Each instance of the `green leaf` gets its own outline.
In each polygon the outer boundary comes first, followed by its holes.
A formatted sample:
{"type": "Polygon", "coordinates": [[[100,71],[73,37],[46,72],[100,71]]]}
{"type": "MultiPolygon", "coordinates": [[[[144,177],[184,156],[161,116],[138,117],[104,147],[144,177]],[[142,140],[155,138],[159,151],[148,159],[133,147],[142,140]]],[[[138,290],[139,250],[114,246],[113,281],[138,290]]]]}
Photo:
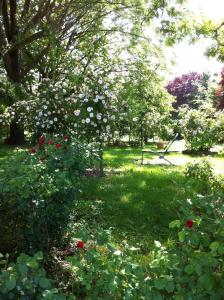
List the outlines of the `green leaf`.
{"type": "Polygon", "coordinates": [[[191,275],[194,271],[194,269],[193,265],[187,265],[184,270],[187,274],[191,275]]]}
{"type": "Polygon", "coordinates": [[[173,282],[168,282],[166,285],[165,289],[166,289],[168,293],[169,293],[173,292],[175,287],[173,282]]]}
{"type": "Polygon", "coordinates": [[[190,241],[191,241],[193,245],[197,246],[200,242],[200,239],[197,233],[193,232],[190,236],[190,241]]]}
{"type": "Polygon", "coordinates": [[[16,275],[14,274],[10,274],[8,280],[6,282],[6,289],[9,291],[13,290],[16,286],[16,275]]]}
{"type": "Polygon", "coordinates": [[[181,224],[181,221],[179,220],[175,220],[173,221],[169,224],[169,228],[171,229],[176,228],[180,228],[181,224]]]}
{"type": "Polygon", "coordinates": [[[26,263],[26,265],[32,269],[37,269],[39,266],[38,262],[33,258],[30,258],[26,263]]]}
{"type": "Polygon", "coordinates": [[[209,246],[209,248],[213,251],[217,251],[219,247],[220,244],[217,242],[212,242],[209,246]]]}
{"type": "Polygon", "coordinates": [[[38,252],[34,255],[34,259],[35,258],[38,260],[43,260],[43,253],[44,252],[40,251],[38,252]]]}
{"type": "Polygon", "coordinates": [[[184,242],[185,240],[185,235],[186,235],[184,231],[180,231],[179,233],[178,231],[178,237],[180,242],[184,242]]]}
{"type": "Polygon", "coordinates": [[[164,289],[166,285],[167,281],[165,280],[163,279],[165,278],[157,278],[159,279],[155,280],[155,287],[160,290],[164,289]]]}
{"type": "Polygon", "coordinates": [[[50,286],[50,282],[47,278],[43,277],[39,280],[39,286],[44,289],[48,288],[50,286]]]}

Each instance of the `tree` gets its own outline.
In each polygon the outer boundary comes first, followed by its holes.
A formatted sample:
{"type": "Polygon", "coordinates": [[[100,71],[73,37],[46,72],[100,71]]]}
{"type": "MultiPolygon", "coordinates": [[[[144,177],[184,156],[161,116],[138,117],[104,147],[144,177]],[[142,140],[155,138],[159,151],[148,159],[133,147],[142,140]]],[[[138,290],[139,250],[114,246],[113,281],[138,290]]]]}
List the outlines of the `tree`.
{"type": "MultiPolygon", "coordinates": [[[[23,84],[28,91],[29,83],[29,75],[31,70],[38,70],[42,77],[49,77],[52,67],[46,68],[46,62],[52,62],[52,56],[55,52],[54,49],[62,47],[66,51],[78,50],[80,41],[91,36],[96,36],[100,31],[111,33],[119,30],[123,35],[129,34],[133,37],[141,35],[144,24],[151,21],[157,17],[159,20],[172,18],[173,23],[179,17],[180,13],[177,9],[183,1],[178,1],[174,0],[169,2],[160,0],[144,1],[140,1],[128,0],[124,1],[76,0],[40,0],[36,1],[28,0],[0,0],[0,57],[2,61],[8,77],[10,81],[19,88],[23,84]],[[109,17],[113,24],[107,28],[108,23],[104,23],[109,17]]],[[[23,128],[16,123],[10,124],[10,142],[16,144],[23,142],[24,138],[23,128]]],[[[17,95],[13,102],[20,100],[17,95]]],[[[164,23],[160,25],[164,27],[164,23]]]]}
{"type": "Polygon", "coordinates": [[[199,89],[197,85],[202,83],[202,77],[203,76],[198,73],[194,72],[191,73],[182,75],[173,79],[174,80],[170,81],[166,87],[168,92],[175,97],[176,97],[176,101],[173,104],[174,108],[179,108],[182,104],[187,104],[191,105],[193,100],[196,98],[199,89]]]}

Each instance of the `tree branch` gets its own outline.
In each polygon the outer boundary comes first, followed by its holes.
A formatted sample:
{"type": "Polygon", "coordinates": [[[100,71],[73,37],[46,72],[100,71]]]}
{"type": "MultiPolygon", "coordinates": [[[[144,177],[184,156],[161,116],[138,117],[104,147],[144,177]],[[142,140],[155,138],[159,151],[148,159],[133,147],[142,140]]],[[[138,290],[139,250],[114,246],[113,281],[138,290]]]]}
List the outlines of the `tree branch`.
{"type": "Polygon", "coordinates": [[[30,6],[30,0],[25,0],[25,1],[23,9],[21,16],[21,18],[23,18],[28,14],[30,6]]]}
{"type": "Polygon", "coordinates": [[[34,35],[29,36],[26,38],[20,41],[14,43],[11,48],[10,47],[6,54],[24,47],[26,45],[31,43],[36,40],[44,37],[45,35],[44,31],[39,31],[33,34],[34,35]]]}
{"type": "Polygon", "coordinates": [[[16,18],[17,5],[16,0],[9,0],[10,6],[10,19],[11,23],[10,26],[10,31],[13,39],[14,38],[15,38],[16,33],[17,29],[16,18]]]}
{"type": "Polygon", "coordinates": [[[9,40],[7,41],[11,41],[10,26],[8,13],[8,9],[7,0],[2,0],[2,9],[3,23],[7,39],[9,40]]]}

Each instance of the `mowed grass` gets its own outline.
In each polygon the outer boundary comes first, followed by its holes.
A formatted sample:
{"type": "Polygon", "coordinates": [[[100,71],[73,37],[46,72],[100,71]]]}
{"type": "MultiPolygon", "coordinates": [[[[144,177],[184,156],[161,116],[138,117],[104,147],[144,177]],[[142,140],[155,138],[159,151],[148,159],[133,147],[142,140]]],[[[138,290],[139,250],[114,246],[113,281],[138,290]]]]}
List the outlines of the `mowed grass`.
{"type": "MultiPolygon", "coordinates": [[[[141,148],[123,148],[111,147],[106,149],[104,153],[105,173],[105,177],[88,177],[83,187],[82,197],[81,201],[85,211],[80,211],[81,215],[85,215],[88,220],[90,226],[101,226],[106,229],[112,228],[113,239],[119,241],[125,238],[131,243],[141,243],[150,246],[154,240],[166,241],[170,237],[169,222],[175,219],[179,218],[178,209],[182,202],[189,198],[193,194],[199,192],[197,182],[189,187],[184,174],[184,165],[176,166],[162,165],[147,165],[141,166],[137,160],[141,158],[141,148]],[[100,203],[101,210],[95,220],[93,208],[100,203]],[[94,222],[90,221],[94,219],[94,222]]],[[[17,151],[16,148],[5,146],[0,146],[0,170],[2,161],[7,159],[17,151]]],[[[212,157],[212,162],[219,173],[224,170],[224,157],[220,156],[212,157]]],[[[180,154],[168,156],[170,160],[183,160],[185,163],[201,157],[196,158],[180,154]]],[[[145,160],[154,158],[149,155],[147,155],[145,160]]]]}
{"type": "Polygon", "coordinates": [[[97,201],[102,201],[101,223],[104,228],[112,227],[113,235],[115,239],[127,238],[131,242],[138,242],[150,245],[153,240],[159,240],[166,241],[170,236],[169,223],[173,220],[179,218],[178,212],[178,208],[181,202],[186,200],[192,194],[197,192],[196,184],[192,189],[186,188],[187,183],[183,172],[184,166],[167,166],[151,165],[141,166],[136,159],[141,157],[141,150],[136,148],[111,148],[106,149],[104,153],[106,176],[99,178],[89,178],[84,189],[83,201],[89,200],[93,203],[97,201]]]}

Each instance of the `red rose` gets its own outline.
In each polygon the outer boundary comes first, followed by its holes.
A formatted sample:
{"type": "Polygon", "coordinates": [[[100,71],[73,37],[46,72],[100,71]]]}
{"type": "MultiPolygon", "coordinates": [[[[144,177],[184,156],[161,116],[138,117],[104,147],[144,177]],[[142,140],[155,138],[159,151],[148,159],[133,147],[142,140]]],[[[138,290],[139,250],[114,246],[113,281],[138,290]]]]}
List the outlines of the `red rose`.
{"type": "Polygon", "coordinates": [[[31,154],[35,154],[36,153],[36,149],[34,148],[32,148],[29,150],[31,154]]]}
{"type": "Polygon", "coordinates": [[[43,134],[39,139],[39,146],[43,146],[45,143],[45,137],[43,134]]]}
{"type": "Polygon", "coordinates": [[[51,140],[49,140],[48,143],[48,145],[53,145],[55,143],[51,140]]]}
{"type": "Polygon", "coordinates": [[[191,228],[193,227],[194,222],[191,220],[187,220],[185,224],[186,227],[191,228]]]}
{"type": "Polygon", "coordinates": [[[61,144],[59,143],[58,143],[54,146],[58,149],[61,148],[61,144]]]}
{"type": "Polygon", "coordinates": [[[81,240],[77,242],[76,247],[82,249],[84,248],[84,244],[81,240]]]}
{"type": "Polygon", "coordinates": [[[66,143],[69,139],[69,136],[67,135],[64,136],[64,140],[66,143]]]}

